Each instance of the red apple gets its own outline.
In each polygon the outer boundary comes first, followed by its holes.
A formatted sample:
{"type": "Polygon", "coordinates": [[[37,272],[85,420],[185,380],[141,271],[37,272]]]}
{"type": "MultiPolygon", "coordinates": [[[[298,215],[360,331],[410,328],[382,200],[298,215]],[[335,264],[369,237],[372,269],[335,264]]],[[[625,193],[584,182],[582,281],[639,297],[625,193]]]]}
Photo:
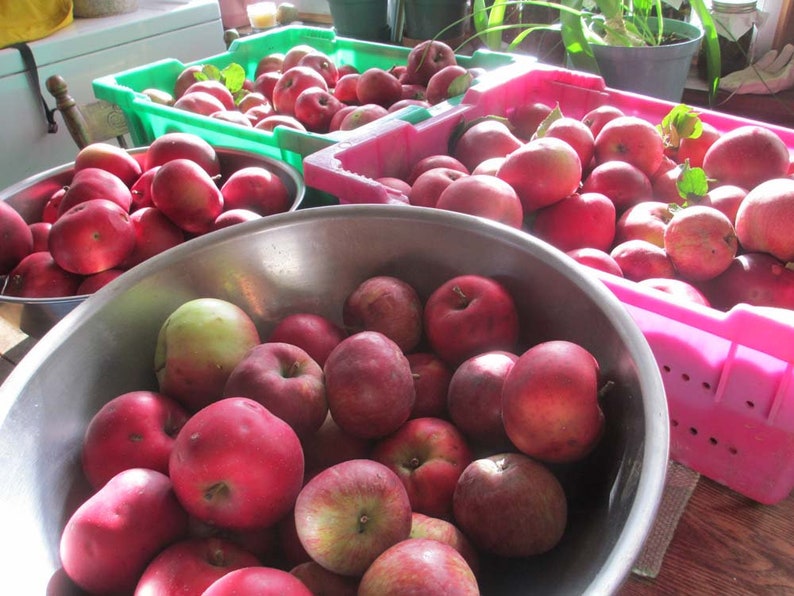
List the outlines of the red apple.
{"type": "Polygon", "coordinates": [[[582,122],[589,127],[594,137],[595,138],[606,123],[617,117],[625,115],[621,109],[615,106],[605,104],[592,109],[582,117],[582,122]]]}
{"type": "Polygon", "coordinates": [[[484,174],[472,174],[452,181],[441,193],[436,203],[435,208],[478,216],[516,228],[521,229],[523,222],[523,208],[521,200],[512,186],[499,178],[484,174]]]}
{"type": "Polygon", "coordinates": [[[411,529],[411,506],[405,487],[397,475],[384,465],[371,460],[355,459],[340,463],[324,470],[308,481],[298,495],[295,505],[295,522],[299,539],[310,556],[326,569],[342,575],[360,576],[383,551],[408,537],[411,529]]]}
{"type": "Polygon", "coordinates": [[[603,434],[605,419],[599,403],[599,366],[594,356],[579,344],[563,340],[551,340],[537,344],[519,356],[504,382],[502,393],[502,417],[508,438],[522,452],[541,461],[557,463],[579,461],[591,452],[603,434]]]}
{"type": "Polygon", "coordinates": [[[549,551],[559,543],[565,531],[568,516],[566,496],[561,484],[546,466],[521,453],[504,453],[475,460],[462,473],[453,497],[455,517],[460,528],[480,551],[500,556],[515,558],[534,556],[549,551]]]}
{"type": "Polygon", "coordinates": [[[338,425],[345,431],[358,437],[375,439],[385,436],[395,431],[408,419],[415,400],[415,391],[410,365],[397,344],[378,331],[361,331],[342,340],[328,356],[324,368],[327,400],[331,414],[338,425]]]}
{"type": "Polygon", "coordinates": [[[581,192],[595,192],[603,194],[610,198],[614,204],[618,215],[639,202],[653,200],[653,188],[649,177],[638,168],[630,163],[618,160],[611,160],[598,165],[589,173],[583,182],[581,192]]]}
{"type": "Polygon", "coordinates": [[[177,437],[170,456],[169,471],[178,499],[188,512],[201,520],[227,528],[248,529],[271,526],[289,512],[302,485],[304,469],[303,453],[298,437],[288,424],[251,399],[231,397],[214,402],[193,415],[186,423],[177,437]]]}
{"type": "Polygon", "coordinates": [[[347,105],[354,105],[359,103],[357,92],[357,83],[361,73],[349,73],[338,78],[337,82],[333,88],[333,94],[340,101],[347,105]]]}
{"type": "Polygon", "coordinates": [[[154,139],[146,151],[144,169],[148,170],[174,159],[187,159],[195,162],[201,166],[210,177],[216,177],[220,175],[220,161],[217,153],[212,145],[204,139],[192,133],[178,132],[167,132],[154,139]]]}
{"type": "Polygon", "coordinates": [[[467,174],[471,172],[457,159],[445,153],[440,154],[432,154],[422,158],[413,164],[409,173],[405,180],[409,185],[413,185],[419,176],[423,173],[429,170],[441,167],[449,168],[467,174]]]}
{"type": "Polygon", "coordinates": [[[437,540],[421,538],[411,538],[394,545],[379,556],[366,571],[360,581],[358,592],[359,596],[396,596],[402,594],[432,594],[440,596],[475,596],[480,594],[476,577],[463,556],[451,546],[437,540]]]}
{"type": "Polygon", "coordinates": [[[704,293],[693,285],[683,280],[667,278],[647,278],[637,282],[639,286],[650,288],[664,292],[671,296],[677,301],[690,302],[709,307],[710,303],[704,293]]]}
{"type": "Polygon", "coordinates": [[[226,109],[224,103],[211,93],[204,91],[194,91],[190,92],[186,92],[174,102],[173,108],[186,111],[204,116],[208,116],[213,113],[226,109]]]}
{"type": "Polygon", "coordinates": [[[142,262],[155,255],[184,242],[185,238],[185,233],[158,209],[154,206],[141,208],[132,213],[130,217],[135,233],[135,244],[132,251],[123,262],[124,268],[129,268],[142,262]]]}
{"type": "Polygon", "coordinates": [[[246,109],[243,113],[249,120],[254,128],[262,120],[267,117],[276,114],[271,104],[269,102],[265,104],[255,105],[246,109]]]}
{"type": "Polygon", "coordinates": [[[387,108],[375,103],[367,103],[355,107],[347,113],[339,124],[339,130],[347,131],[356,129],[364,125],[377,120],[389,114],[387,108]]]}
{"type": "Polygon", "coordinates": [[[261,218],[261,215],[248,209],[231,209],[227,210],[224,210],[215,220],[211,229],[214,231],[242,223],[257,220],[261,218]]]}
{"type": "Polygon", "coordinates": [[[582,192],[572,194],[553,204],[536,211],[531,226],[532,234],[563,251],[570,251],[578,248],[589,247],[607,251],[614,243],[616,212],[614,204],[606,195],[594,192],[582,192]]]}
{"type": "Polygon", "coordinates": [[[548,127],[545,132],[544,137],[551,137],[558,138],[568,143],[575,150],[579,157],[583,168],[589,166],[594,155],[594,149],[595,143],[593,134],[591,129],[580,120],[570,117],[564,116],[553,121],[548,127]]]}
{"type": "Polygon", "coordinates": [[[747,124],[734,129],[724,134],[709,147],[704,156],[702,166],[708,177],[715,180],[719,184],[731,184],[751,190],[759,184],[767,180],[786,177],[789,169],[789,151],[785,143],[774,131],[759,125],[747,124]]]}
{"type": "Polygon", "coordinates": [[[199,539],[194,538],[178,541],[162,550],[147,566],[140,578],[135,589],[135,594],[150,594],[175,595],[180,593],[201,594],[217,580],[232,571],[262,565],[254,555],[232,542],[221,538],[207,538],[199,539]]]}
{"type": "Polygon", "coordinates": [[[144,171],[130,188],[132,198],[132,202],[129,209],[130,213],[134,213],[137,210],[146,207],[152,207],[153,205],[151,198],[151,183],[160,166],[158,165],[144,171]]]}
{"type": "Polygon", "coordinates": [[[296,576],[286,571],[272,567],[253,566],[231,570],[221,577],[217,579],[202,592],[201,596],[228,596],[232,594],[255,594],[261,596],[312,596],[310,589],[296,576]]]}
{"type": "Polygon", "coordinates": [[[341,108],[333,115],[329,124],[329,132],[332,132],[340,130],[340,127],[345,117],[352,112],[356,110],[357,104],[346,104],[341,108]]]}
{"type": "Polygon", "coordinates": [[[683,164],[688,161],[690,167],[702,167],[705,154],[708,149],[723,134],[712,125],[706,122],[701,122],[702,129],[700,135],[696,138],[686,137],[681,139],[675,157],[676,161],[683,164]]]}
{"type": "Polygon", "coordinates": [[[737,238],[746,252],[766,252],[784,262],[794,260],[794,180],[787,178],[779,178],[764,182],[750,190],[738,206],[735,219],[737,238]]]}
{"type": "Polygon", "coordinates": [[[679,275],[688,281],[705,281],[718,275],[729,267],[738,250],[738,240],[733,225],[725,214],[709,206],[694,205],[673,212],[673,216],[664,231],[664,248],[679,275]]]}
{"type": "Polygon", "coordinates": [[[399,476],[406,488],[413,511],[436,517],[450,519],[452,512],[452,495],[461,472],[472,460],[472,453],[463,434],[450,422],[439,418],[425,417],[409,420],[391,435],[379,440],[372,449],[371,458],[385,465],[399,476]]]}
{"type": "Polygon", "coordinates": [[[70,296],[74,295],[82,280],[81,276],[67,271],[59,266],[48,251],[33,252],[23,258],[8,274],[3,292],[5,295],[26,298],[40,298],[70,296]]]}
{"type": "Polygon", "coordinates": [[[248,112],[251,108],[258,107],[265,107],[267,110],[272,111],[272,106],[267,98],[262,92],[252,91],[244,94],[241,98],[237,100],[236,107],[240,112],[244,113],[248,112]]]}
{"type": "Polygon", "coordinates": [[[632,281],[639,281],[646,278],[673,278],[678,275],[665,249],[646,240],[638,239],[631,239],[615,245],[610,252],[610,256],[615,260],[623,273],[624,277],[632,281]]]}
{"type": "Polygon", "coordinates": [[[673,215],[669,203],[647,200],[636,204],[626,209],[619,218],[615,226],[615,244],[619,244],[632,239],[638,239],[647,241],[664,249],[664,232],[673,215]]]}
{"type": "Polygon", "coordinates": [[[315,561],[311,560],[298,564],[289,571],[308,587],[312,594],[322,594],[326,596],[356,596],[360,578],[340,575],[327,570],[315,561]]]}
{"type": "Polygon", "coordinates": [[[3,241],[0,245],[0,275],[7,275],[25,257],[33,252],[33,235],[29,225],[18,212],[5,201],[0,201],[0,237],[3,241]]]}
{"type": "Polygon", "coordinates": [[[455,276],[434,290],[425,302],[424,325],[428,341],[433,350],[451,366],[455,366],[475,354],[490,350],[504,350],[511,351],[515,348],[518,337],[518,315],[513,298],[504,286],[495,279],[475,274],[455,276]]]}
{"type": "MultiPolygon", "coordinates": [[[[35,252],[46,251],[48,248],[48,239],[52,224],[44,221],[40,221],[38,222],[34,222],[28,225],[31,234],[32,242],[32,248],[30,253],[35,252]]],[[[13,244],[9,243],[8,247],[4,246],[4,250],[9,250],[13,244]]]]}
{"type": "Polygon", "coordinates": [[[318,50],[313,50],[300,58],[297,65],[310,67],[318,72],[324,79],[329,89],[333,88],[337,83],[339,76],[337,67],[334,61],[326,54],[318,50]]]}
{"type": "Polygon", "coordinates": [[[255,69],[254,78],[256,78],[263,73],[275,71],[276,72],[282,71],[285,57],[285,54],[281,52],[270,52],[259,60],[255,69]]]}
{"type": "Polygon", "coordinates": [[[352,334],[367,330],[379,332],[395,342],[404,353],[410,353],[421,341],[423,332],[422,319],[423,308],[421,300],[416,290],[408,283],[394,276],[378,275],[364,280],[347,295],[343,304],[343,322],[348,333],[352,334]]]}
{"type": "Polygon", "coordinates": [[[376,104],[386,108],[397,101],[402,98],[402,86],[399,80],[388,71],[378,67],[372,67],[365,70],[358,76],[356,88],[356,94],[359,104],[363,105],[370,104],[376,104]]]}
{"type": "Polygon", "coordinates": [[[747,194],[747,189],[733,185],[719,185],[710,189],[706,196],[708,204],[724,213],[735,226],[736,223],[736,216],[739,206],[747,194]]]}
{"type": "Polygon", "coordinates": [[[240,209],[247,209],[264,216],[288,211],[292,203],[293,199],[289,190],[279,175],[267,167],[261,166],[247,166],[234,171],[221,186],[220,190],[223,200],[223,210],[240,209]]]}
{"type": "Polygon", "coordinates": [[[447,395],[447,406],[451,420],[474,445],[486,447],[490,449],[505,449],[510,445],[502,421],[502,390],[505,379],[519,357],[515,354],[504,351],[487,351],[476,355],[462,362],[452,374],[447,395]]]}
{"type": "Polygon", "coordinates": [[[82,295],[91,294],[97,291],[124,273],[124,269],[110,269],[84,277],[80,284],[75,292],[76,295],[82,295]]]}
{"type": "Polygon", "coordinates": [[[90,167],[103,169],[117,176],[126,186],[131,187],[142,173],[141,163],[126,150],[116,144],[105,142],[94,142],[80,149],[75,157],[74,172],[90,167]]]}
{"type": "Polygon", "coordinates": [[[306,127],[293,116],[281,114],[272,114],[261,119],[254,127],[256,129],[271,132],[278,126],[283,126],[295,129],[301,131],[306,131],[306,127]]]}
{"type": "Polygon", "coordinates": [[[275,71],[268,71],[258,75],[254,81],[253,86],[254,92],[258,93],[267,99],[272,108],[273,106],[273,93],[276,86],[282,75],[281,72],[275,71]]]}
{"type": "Polygon", "coordinates": [[[301,312],[288,315],[280,319],[268,337],[268,341],[291,343],[305,350],[314,361],[323,366],[329,354],[346,335],[342,328],[328,318],[318,314],[301,312]]]}
{"type": "Polygon", "coordinates": [[[614,118],[604,124],[595,139],[595,158],[597,165],[612,160],[625,161],[635,166],[650,178],[659,166],[664,156],[664,144],[661,136],[656,127],[646,120],[640,117],[627,115],[614,118]]]}
{"type": "Polygon", "coordinates": [[[415,387],[416,397],[411,413],[410,418],[430,417],[448,418],[447,405],[447,394],[452,372],[448,365],[432,352],[414,352],[406,355],[411,368],[415,387]]]}
{"type": "Polygon", "coordinates": [[[316,50],[313,46],[302,43],[290,47],[284,54],[282,61],[281,71],[285,72],[298,64],[305,55],[315,52],[316,50]]]}
{"type": "Polygon", "coordinates": [[[452,48],[442,40],[424,40],[410,49],[407,59],[404,82],[411,84],[427,85],[432,75],[448,65],[457,64],[457,59],[452,48]]]}
{"type": "Polygon", "coordinates": [[[521,103],[508,113],[507,117],[514,130],[514,134],[524,141],[530,140],[537,130],[539,126],[552,112],[552,107],[545,103],[541,102],[531,102],[527,103],[521,103]]]}
{"type": "Polygon", "coordinates": [[[455,168],[442,166],[430,168],[418,175],[412,185],[408,198],[411,205],[426,207],[435,207],[443,190],[447,188],[452,182],[470,174],[455,168]]]}
{"type": "Polygon", "coordinates": [[[102,199],[114,202],[124,211],[129,212],[132,204],[132,195],[130,190],[127,186],[118,176],[102,169],[91,167],[87,167],[75,173],[58,206],[58,217],[76,205],[95,199],[102,199]]]}
{"type": "Polygon", "coordinates": [[[82,275],[88,275],[116,267],[122,263],[131,253],[135,245],[135,229],[129,214],[115,203],[104,199],[94,199],[75,206],[60,216],[52,226],[48,240],[48,246],[53,258],[65,270],[82,275]]]}
{"type": "Polygon", "coordinates": [[[462,555],[474,573],[477,574],[479,570],[479,554],[469,540],[454,523],[443,519],[425,515],[417,512],[413,512],[410,538],[426,538],[440,541],[452,547],[462,555]]]}
{"type": "Polygon", "coordinates": [[[582,175],[582,166],[577,153],[568,143],[559,139],[542,137],[528,142],[508,155],[497,173],[498,177],[512,185],[518,194],[524,207],[525,216],[541,208],[552,204],[574,193],[579,187],[582,175]],[[555,172],[554,177],[547,174],[551,171],[555,172]]]}
{"type": "Polygon", "coordinates": [[[451,98],[462,95],[470,86],[474,78],[467,68],[457,64],[451,64],[442,68],[432,75],[427,84],[425,93],[427,102],[433,105],[438,104],[451,98]]]}
{"type": "Polygon", "coordinates": [[[254,400],[266,407],[269,411],[289,424],[299,438],[307,437],[318,430],[324,421],[328,412],[322,368],[302,348],[288,343],[266,342],[251,348],[230,373],[223,391],[224,397],[246,397],[254,400]]]}
{"type": "Polygon", "coordinates": [[[252,128],[253,126],[250,118],[240,111],[236,110],[223,110],[211,113],[209,117],[213,119],[218,119],[247,128],[252,128]]]}
{"type": "Polygon", "coordinates": [[[196,75],[202,72],[203,66],[199,64],[195,64],[186,67],[180,71],[176,78],[173,91],[172,96],[177,99],[182,96],[187,88],[199,79],[196,75]]]}
{"type": "Polygon", "coordinates": [[[185,232],[200,234],[210,231],[215,220],[223,209],[223,197],[213,178],[197,163],[191,159],[177,158],[163,164],[153,178],[151,188],[152,202],[157,208],[185,232]]]}
{"type": "Polygon", "coordinates": [[[606,273],[610,273],[619,277],[623,277],[623,273],[615,259],[607,252],[602,250],[585,247],[584,248],[574,249],[565,253],[579,263],[606,273]]]}
{"type": "Polygon", "coordinates": [[[345,105],[328,90],[317,87],[309,87],[301,92],[297,97],[294,104],[294,115],[309,131],[323,134],[329,131],[331,121],[335,113],[345,105]]]}
{"type": "Polygon", "coordinates": [[[189,94],[198,91],[206,92],[218,99],[226,110],[236,110],[234,98],[231,92],[221,80],[211,79],[204,79],[206,80],[197,81],[190,85],[185,91],[183,95],[189,94]]]}
{"type": "Polygon", "coordinates": [[[61,535],[59,549],[60,561],[68,577],[81,588],[91,593],[131,593],[149,561],[168,545],[184,536],[187,530],[187,515],[175,497],[170,479],[164,473],[142,468],[131,468],[116,475],[78,507],[68,520],[61,535]]]}
{"type": "Polygon", "coordinates": [[[766,253],[755,252],[738,255],[726,271],[709,281],[698,285],[714,308],[727,311],[735,305],[741,303],[753,305],[793,309],[794,305],[794,271],[787,268],[785,263],[766,253]]]}
{"type": "Polygon", "coordinates": [[[302,439],[305,458],[307,476],[338,463],[352,459],[368,459],[373,444],[370,440],[354,436],[342,430],[329,413],[320,428],[313,434],[302,439]]]}
{"type": "Polygon", "coordinates": [[[523,142],[515,136],[505,122],[494,119],[486,119],[474,123],[467,127],[454,143],[452,154],[469,172],[475,169],[479,164],[488,159],[496,157],[505,157],[523,146],[523,142]]]}
{"type": "Polygon", "coordinates": [[[272,104],[276,111],[281,114],[295,116],[295,102],[302,91],[311,87],[318,87],[327,91],[328,86],[323,77],[315,70],[307,66],[295,66],[284,72],[276,83],[273,89],[272,104]]]}
{"type": "Polygon", "coordinates": [[[177,401],[156,392],[139,390],[120,394],[102,406],[92,417],[84,434],[81,455],[82,469],[92,486],[97,490],[119,472],[131,468],[142,467],[168,474],[168,462],[175,437],[190,415],[177,401]]]}

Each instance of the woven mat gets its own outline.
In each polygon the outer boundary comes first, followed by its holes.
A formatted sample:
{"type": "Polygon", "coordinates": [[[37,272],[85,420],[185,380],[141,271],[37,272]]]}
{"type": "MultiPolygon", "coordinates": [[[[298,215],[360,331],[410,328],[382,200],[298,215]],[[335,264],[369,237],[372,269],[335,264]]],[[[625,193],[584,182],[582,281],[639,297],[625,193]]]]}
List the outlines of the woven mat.
{"type": "Polygon", "coordinates": [[[686,466],[670,460],[668,466],[665,489],[654,526],[633,569],[634,574],[645,577],[654,578],[658,575],[665,555],[679,521],[698,482],[700,475],[686,466]]]}

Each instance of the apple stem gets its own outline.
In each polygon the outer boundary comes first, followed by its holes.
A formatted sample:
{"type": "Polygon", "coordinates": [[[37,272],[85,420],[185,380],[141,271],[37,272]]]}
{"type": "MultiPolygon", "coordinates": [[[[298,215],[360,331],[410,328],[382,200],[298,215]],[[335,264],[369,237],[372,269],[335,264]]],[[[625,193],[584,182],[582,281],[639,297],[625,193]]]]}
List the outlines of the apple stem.
{"type": "Polygon", "coordinates": [[[413,470],[417,469],[421,465],[419,459],[416,457],[414,457],[410,459],[408,463],[408,467],[413,470]]]}
{"type": "Polygon", "coordinates": [[[300,369],[301,364],[297,361],[294,361],[288,368],[285,376],[288,378],[292,378],[298,376],[300,369]]]}
{"type": "Polygon", "coordinates": [[[142,434],[138,433],[133,433],[128,436],[129,440],[135,443],[135,442],[139,442],[143,440],[143,438],[142,434]]]}
{"type": "Polygon", "coordinates": [[[368,521],[368,516],[365,514],[361,514],[359,520],[358,533],[364,533],[366,525],[367,525],[368,521]]]}
{"type": "Polygon", "coordinates": [[[611,380],[607,380],[604,384],[600,389],[598,392],[598,398],[601,399],[605,394],[611,390],[615,383],[611,380]]]}
{"type": "Polygon", "coordinates": [[[468,298],[461,288],[455,284],[452,289],[453,292],[459,296],[460,300],[460,308],[463,309],[469,304],[468,298]]]}
{"type": "Polygon", "coordinates": [[[209,559],[210,564],[216,567],[226,567],[227,563],[224,550],[221,548],[217,548],[212,550],[211,555],[209,559]]]}
{"type": "Polygon", "coordinates": [[[228,492],[228,488],[225,483],[219,482],[209,487],[204,493],[204,499],[207,501],[213,501],[216,497],[216,496],[224,494],[228,492]]]}

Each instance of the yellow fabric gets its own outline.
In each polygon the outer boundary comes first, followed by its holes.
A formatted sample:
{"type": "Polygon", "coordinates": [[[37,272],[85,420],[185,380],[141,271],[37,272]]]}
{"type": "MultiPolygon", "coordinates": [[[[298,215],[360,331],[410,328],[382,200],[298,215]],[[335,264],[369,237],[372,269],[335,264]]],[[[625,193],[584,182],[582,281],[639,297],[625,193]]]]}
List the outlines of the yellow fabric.
{"type": "Polygon", "coordinates": [[[13,43],[32,41],[46,37],[73,22],[73,0],[0,0],[0,48],[13,43]]]}

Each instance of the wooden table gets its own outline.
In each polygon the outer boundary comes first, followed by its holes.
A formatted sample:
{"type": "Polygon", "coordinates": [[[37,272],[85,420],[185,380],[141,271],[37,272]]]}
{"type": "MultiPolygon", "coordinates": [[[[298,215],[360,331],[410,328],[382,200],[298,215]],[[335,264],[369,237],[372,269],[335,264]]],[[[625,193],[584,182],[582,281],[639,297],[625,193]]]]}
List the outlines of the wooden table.
{"type": "MultiPolygon", "coordinates": [[[[619,592],[619,596],[655,596],[666,595],[775,596],[794,595],[794,495],[774,506],[760,505],[708,479],[701,477],[681,517],[665,555],[658,576],[651,579],[632,574],[619,592]]],[[[5,379],[34,342],[23,333],[0,318],[0,382],[5,379]]]]}

